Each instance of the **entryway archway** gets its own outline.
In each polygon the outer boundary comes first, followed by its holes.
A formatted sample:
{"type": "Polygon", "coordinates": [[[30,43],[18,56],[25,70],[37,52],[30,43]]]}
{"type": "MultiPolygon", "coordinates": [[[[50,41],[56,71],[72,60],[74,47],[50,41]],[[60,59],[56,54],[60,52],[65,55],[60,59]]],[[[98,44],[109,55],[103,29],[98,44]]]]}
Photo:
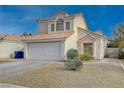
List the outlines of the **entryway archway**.
{"type": "Polygon", "coordinates": [[[85,50],[83,50],[85,55],[93,56],[93,43],[83,43],[84,49],[85,50]]]}

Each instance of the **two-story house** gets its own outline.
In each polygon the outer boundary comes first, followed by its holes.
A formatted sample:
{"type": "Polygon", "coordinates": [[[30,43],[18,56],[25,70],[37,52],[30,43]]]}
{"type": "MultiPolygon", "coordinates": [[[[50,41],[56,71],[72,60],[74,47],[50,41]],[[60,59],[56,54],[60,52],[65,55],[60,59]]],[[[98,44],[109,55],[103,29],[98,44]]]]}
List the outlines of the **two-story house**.
{"type": "Polygon", "coordinates": [[[66,54],[68,50],[69,49],[73,48],[78,50],[79,54],[84,54],[87,52],[88,52],[96,59],[102,59],[104,56],[104,51],[106,47],[107,43],[107,38],[97,31],[98,32],[90,32],[87,27],[82,13],[76,14],[68,14],[64,12],[60,11],[58,13],[57,11],[53,17],[46,20],[37,20],[38,28],[39,26],[38,34],[36,35],[31,36],[27,37],[24,41],[25,57],[27,59],[36,59],[55,60],[62,60],[66,59],[66,54]]]}

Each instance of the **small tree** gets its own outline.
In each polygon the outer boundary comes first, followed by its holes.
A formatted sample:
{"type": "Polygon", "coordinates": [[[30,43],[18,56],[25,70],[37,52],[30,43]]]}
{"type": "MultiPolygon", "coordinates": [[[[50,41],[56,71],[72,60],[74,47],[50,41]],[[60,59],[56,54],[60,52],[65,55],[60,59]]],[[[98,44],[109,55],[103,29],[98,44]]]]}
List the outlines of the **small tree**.
{"type": "Polygon", "coordinates": [[[124,41],[120,41],[119,44],[119,48],[124,48],[124,41]]]}
{"type": "Polygon", "coordinates": [[[29,32],[29,36],[32,36],[31,32],[30,34],[29,32]]]}
{"type": "Polygon", "coordinates": [[[113,39],[108,45],[108,47],[116,48],[120,48],[120,43],[123,43],[120,41],[124,41],[124,24],[119,24],[115,30],[113,32],[113,39]]]}
{"type": "Polygon", "coordinates": [[[67,55],[67,59],[77,59],[78,55],[78,51],[75,49],[69,49],[67,52],[66,57],[67,55]]]}
{"type": "Polygon", "coordinates": [[[118,48],[119,44],[119,41],[117,40],[114,40],[110,41],[107,45],[108,48],[118,48]]]}
{"type": "Polygon", "coordinates": [[[124,41],[120,41],[119,44],[119,51],[118,58],[120,59],[124,59],[124,51],[122,50],[124,47],[124,41]]]}
{"type": "Polygon", "coordinates": [[[118,45],[119,51],[118,59],[119,58],[121,58],[119,59],[124,58],[124,51],[123,53],[122,48],[124,48],[124,24],[119,24],[117,28],[117,30],[116,28],[113,32],[113,37],[115,42],[116,40],[118,45]]]}
{"type": "Polygon", "coordinates": [[[19,36],[32,36],[32,34],[30,33],[24,32],[19,36]]]}
{"type": "Polygon", "coordinates": [[[124,39],[124,24],[119,24],[117,28],[113,31],[113,36],[114,40],[116,40],[123,41],[124,39]]]}

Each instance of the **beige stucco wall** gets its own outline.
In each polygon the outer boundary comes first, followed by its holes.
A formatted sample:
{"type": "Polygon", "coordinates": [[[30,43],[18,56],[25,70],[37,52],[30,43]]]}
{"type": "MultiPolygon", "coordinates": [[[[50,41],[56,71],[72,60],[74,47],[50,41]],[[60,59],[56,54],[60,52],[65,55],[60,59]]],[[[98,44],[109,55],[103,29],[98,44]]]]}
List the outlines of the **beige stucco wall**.
{"type": "MultiPolygon", "coordinates": [[[[73,24],[73,26],[74,32],[73,30],[74,34],[70,36],[70,37],[65,40],[65,60],[66,58],[66,54],[68,50],[68,49],[75,48],[73,49],[78,49],[79,45],[78,47],[78,40],[80,36],[79,35],[78,31],[78,27],[83,27],[81,28],[87,29],[87,27],[83,18],[81,17],[83,16],[75,16],[73,22],[72,20],[73,24]]],[[[87,34],[85,32],[80,34],[82,34],[81,37],[83,35],[84,36],[87,34]]]]}
{"type": "Polygon", "coordinates": [[[41,34],[47,34],[48,32],[48,23],[46,22],[38,22],[38,33],[41,34]]]}
{"type": "Polygon", "coordinates": [[[104,42],[102,38],[100,38],[101,42],[100,46],[101,44],[101,54],[100,59],[104,58],[104,53],[105,49],[104,46],[104,42]]]}
{"type": "Polygon", "coordinates": [[[74,32],[74,34],[70,36],[70,37],[65,40],[65,46],[64,55],[66,60],[66,54],[69,49],[74,48],[72,49],[77,49],[78,48],[77,44],[78,36],[77,32],[74,32]]]}
{"type": "Polygon", "coordinates": [[[38,33],[44,34],[51,33],[56,33],[57,32],[57,33],[61,32],[65,32],[74,31],[74,17],[65,18],[63,14],[59,14],[53,17],[55,17],[55,18],[50,20],[40,21],[36,22],[38,23],[38,33]],[[56,21],[59,19],[63,19],[64,21],[64,31],[60,31],[56,31],[56,21]],[[66,22],[70,22],[70,29],[68,30],[66,30],[66,22]],[[51,24],[54,24],[54,31],[51,31],[51,24]]]}
{"type": "Polygon", "coordinates": [[[82,38],[89,34],[89,32],[82,29],[78,29],[78,39],[82,38]]]}
{"type": "MultiPolygon", "coordinates": [[[[64,19],[64,31],[56,31],[56,21],[52,21],[48,22],[48,33],[53,33],[66,32],[74,31],[73,26],[74,28],[74,24],[73,19],[64,19]],[[68,30],[66,30],[66,22],[70,22],[70,29],[68,30]],[[51,32],[51,24],[54,24],[54,31],[51,32]]],[[[56,20],[57,20],[57,19],[56,18],[56,20]]]]}
{"type": "MultiPolygon", "coordinates": [[[[104,53],[106,46],[107,42],[106,44],[107,40],[105,40],[101,37],[99,36],[95,36],[96,39],[92,41],[91,39],[90,41],[90,38],[87,39],[82,42],[86,42],[84,43],[92,42],[93,44],[93,49],[94,47],[93,52],[93,57],[96,59],[100,59],[104,58],[104,53]]],[[[88,32],[83,30],[79,30],[79,35],[78,33],[79,36],[78,37],[79,39],[84,37],[88,35],[89,34],[91,33],[88,32]]],[[[79,49],[80,53],[84,54],[83,53],[83,43],[80,48],[79,46],[79,49]]],[[[91,35],[92,37],[92,34],[91,35]]]]}
{"type": "Polygon", "coordinates": [[[3,41],[1,42],[0,43],[0,58],[10,58],[10,56],[12,53],[13,55],[15,51],[19,50],[23,50],[23,43],[16,42],[12,41],[3,41]]]}
{"type": "Polygon", "coordinates": [[[28,44],[27,42],[24,42],[24,57],[25,59],[29,59],[29,55],[28,44]]]}
{"type": "Polygon", "coordinates": [[[80,36],[82,36],[80,37],[84,36],[88,34],[84,32],[79,34],[83,34],[81,35],[79,35],[78,28],[79,27],[84,28],[82,29],[87,29],[87,27],[83,17],[80,15],[76,16],[75,16],[72,22],[73,22],[73,27],[72,27],[74,31],[73,30],[74,34],[70,36],[70,37],[65,40],[65,57],[66,59],[66,54],[68,50],[68,49],[75,48],[73,49],[78,49],[79,45],[78,47],[78,40],[80,36]]]}
{"type": "Polygon", "coordinates": [[[101,54],[102,56],[101,52],[102,50],[100,49],[102,49],[101,45],[101,41],[100,38],[97,38],[96,41],[96,48],[95,46],[96,51],[94,52],[96,52],[96,56],[93,56],[97,59],[101,59],[101,54]]]}
{"type": "Polygon", "coordinates": [[[104,58],[104,54],[106,46],[105,48],[104,46],[104,42],[103,38],[99,37],[97,37],[94,43],[94,53],[95,51],[94,56],[96,59],[103,59],[104,58]]]}
{"type": "Polygon", "coordinates": [[[107,40],[103,40],[105,39],[99,37],[98,39],[97,37],[96,44],[96,56],[99,60],[100,59],[104,58],[105,52],[105,50],[107,45],[106,41],[107,43],[107,40]]]}
{"type": "Polygon", "coordinates": [[[82,28],[87,30],[88,29],[83,16],[79,15],[80,16],[75,16],[74,19],[74,31],[76,31],[78,27],[82,28]]]}
{"type": "Polygon", "coordinates": [[[71,18],[64,18],[64,15],[60,15],[62,16],[57,16],[56,15],[55,20],[51,21],[48,22],[48,33],[53,33],[66,32],[74,31],[74,21],[73,17],[71,18]],[[64,30],[62,31],[56,31],[56,21],[59,19],[63,19],[64,21],[64,30]],[[70,22],[70,29],[68,30],[66,30],[66,22],[70,22]],[[54,24],[54,31],[51,32],[51,24],[54,24]]]}
{"type": "Polygon", "coordinates": [[[58,32],[57,33],[62,32],[66,32],[73,31],[71,32],[76,31],[77,31],[77,28],[80,27],[84,29],[88,29],[85,22],[84,17],[85,16],[80,15],[82,14],[67,17],[65,17],[65,14],[61,13],[59,15],[59,13],[52,18],[54,19],[50,19],[42,21],[42,20],[37,22],[38,24],[39,31],[38,32],[42,34],[47,33],[54,33],[58,32]],[[59,19],[63,19],[64,21],[64,31],[56,31],[56,21],[59,19]],[[66,22],[70,22],[70,29],[68,30],[66,30],[66,22]],[[51,24],[54,24],[54,31],[51,31],[51,24]]]}

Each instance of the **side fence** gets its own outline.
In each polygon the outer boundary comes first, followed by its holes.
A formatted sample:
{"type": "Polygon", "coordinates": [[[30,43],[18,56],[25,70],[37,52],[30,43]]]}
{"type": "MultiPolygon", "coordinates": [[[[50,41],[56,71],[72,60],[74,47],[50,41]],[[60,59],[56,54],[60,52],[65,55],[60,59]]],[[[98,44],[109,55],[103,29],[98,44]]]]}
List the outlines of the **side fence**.
{"type": "MultiPolygon", "coordinates": [[[[105,57],[116,58],[118,57],[119,49],[120,48],[106,48],[105,51],[105,57]]],[[[121,50],[124,51],[124,48],[121,50]]]]}

